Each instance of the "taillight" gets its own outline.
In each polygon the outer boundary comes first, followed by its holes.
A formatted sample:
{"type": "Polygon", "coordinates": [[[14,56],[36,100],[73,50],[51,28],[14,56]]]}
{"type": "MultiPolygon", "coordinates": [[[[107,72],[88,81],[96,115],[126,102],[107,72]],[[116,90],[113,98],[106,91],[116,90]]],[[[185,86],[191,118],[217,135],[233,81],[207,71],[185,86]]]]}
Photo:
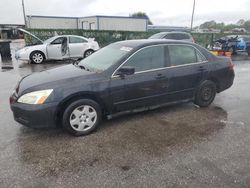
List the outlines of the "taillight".
{"type": "Polygon", "coordinates": [[[234,71],[234,67],[235,65],[233,63],[231,59],[230,58],[229,70],[230,70],[234,71]]]}

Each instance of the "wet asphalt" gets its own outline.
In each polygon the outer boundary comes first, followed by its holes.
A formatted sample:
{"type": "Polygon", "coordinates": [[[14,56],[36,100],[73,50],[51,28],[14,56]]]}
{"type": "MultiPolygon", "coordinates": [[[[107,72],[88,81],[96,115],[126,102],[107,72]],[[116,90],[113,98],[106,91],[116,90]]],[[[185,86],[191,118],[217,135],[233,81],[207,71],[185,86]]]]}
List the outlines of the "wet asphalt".
{"type": "Polygon", "coordinates": [[[35,65],[24,62],[1,62],[0,77],[0,187],[96,187],[223,187],[250,187],[250,87],[250,61],[247,56],[234,58],[236,76],[234,85],[229,89],[217,95],[213,104],[207,108],[199,108],[190,103],[180,104],[149,111],[117,117],[111,120],[105,120],[97,131],[90,135],[83,137],[73,137],[59,129],[49,129],[35,130],[22,126],[14,121],[9,105],[8,98],[17,82],[21,77],[34,72],[44,70],[56,66],[63,66],[64,62],[47,62],[41,65],[35,65]]]}

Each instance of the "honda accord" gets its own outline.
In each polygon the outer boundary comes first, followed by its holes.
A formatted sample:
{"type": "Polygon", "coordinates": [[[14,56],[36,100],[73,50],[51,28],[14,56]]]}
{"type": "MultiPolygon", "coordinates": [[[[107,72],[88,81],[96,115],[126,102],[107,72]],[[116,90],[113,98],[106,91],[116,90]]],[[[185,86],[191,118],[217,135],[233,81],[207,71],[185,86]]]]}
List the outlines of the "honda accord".
{"type": "Polygon", "coordinates": [[[79,136],[89,134],[97,128],[103,117],[111,117],[117,113],[142,109],[147,109],[173,103],[187,101],[192,101],[201,107],[206,107],[212,103],[216,94],[223,91],[228,88],[233,84],[234,76],[234,66],[230,59],[225,57],[216,57],[202,47],[196,44],[182,41],[166,40],[132,40],[130,41],[123,41],[111,44],[76,64],[67,65],[37,73],[27,76],[21,79],[10,98],[10,105],[16,121],[26,126],[35,128],[48,127],[60,125],[71,134],[79,136]]]}

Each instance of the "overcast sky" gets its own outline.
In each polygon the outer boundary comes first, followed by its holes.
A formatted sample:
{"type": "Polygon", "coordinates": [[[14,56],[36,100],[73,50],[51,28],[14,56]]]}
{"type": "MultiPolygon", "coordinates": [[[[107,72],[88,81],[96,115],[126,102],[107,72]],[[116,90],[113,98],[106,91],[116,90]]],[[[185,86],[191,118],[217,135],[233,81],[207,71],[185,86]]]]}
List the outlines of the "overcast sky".
{"type": "MultiPolygon", "coordinates": [[[[187,26],[190,26],[191,14],[192,10],[193,0],[116,0],[24,0],[26,12],[27,15],[40,15],[63,16],[83,16],[102,15],[123,16],[127,16],[131,13],[141,11],[147,13],[155,25],[187,26]]],[[[250,19],[250,0],[196,0],[196,8],[194,20],[194,25],[198,25],[206,21],[215,20],[219,22],[234,23],[240,19],[250,19]]],[[[23,0],[0,0],[0,24],[24,24],[21,2],[23,0]]]]}

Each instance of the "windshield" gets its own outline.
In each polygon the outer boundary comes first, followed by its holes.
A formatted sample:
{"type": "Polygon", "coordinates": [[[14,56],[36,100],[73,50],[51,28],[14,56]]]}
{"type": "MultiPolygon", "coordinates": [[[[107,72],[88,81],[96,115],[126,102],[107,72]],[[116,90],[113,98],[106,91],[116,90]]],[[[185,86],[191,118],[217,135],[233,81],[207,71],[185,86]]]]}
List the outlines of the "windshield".
{"type": "Polygon", "coordinates": [[[161,39],[167,34],[165,33],[159,33],[155,34],[148,38],[151,39],[161,39]]]}
{"type": "Polygon", "coordinates": [[[107,69],[113,65],[119,60],[127,54],[132,50],[132,48],[119,45],[115,44],[112,44],[108,46],[101,49],[90,56],[80,61],[78,65],[83,67],[86,69],[93,70],[99,72],[103,71],[107,69]]]}

